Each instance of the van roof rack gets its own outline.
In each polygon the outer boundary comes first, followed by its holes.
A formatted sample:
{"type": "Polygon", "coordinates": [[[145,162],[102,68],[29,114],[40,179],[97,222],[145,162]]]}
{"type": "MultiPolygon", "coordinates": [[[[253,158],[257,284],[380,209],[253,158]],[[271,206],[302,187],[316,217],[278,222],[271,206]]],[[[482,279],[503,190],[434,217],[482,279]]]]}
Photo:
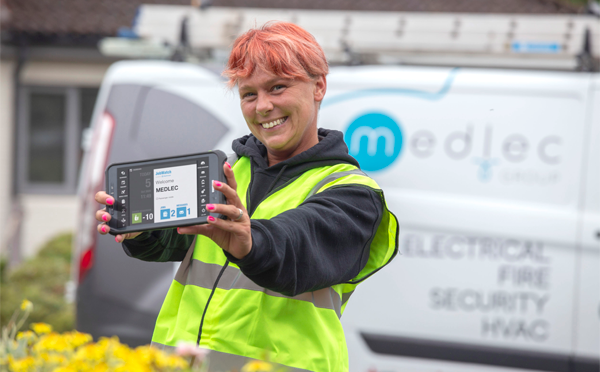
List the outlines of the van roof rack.
{"type": "Polygon", "coordinates": [[[300,25],[312,33],[323,48],[331,64],[406,64],[548,69],[557,70],[597,70],[600,59],[600,19],[596,14],[544,15],[391,12],[381,12],[216,7],[202,7],[167,5],[141,5],[131,28],[141,38],[172,45],[175,50],[180,43],[183,21],[187,26],[186,42],[193,53],[214,58],[226,58],[234,39],[243,31],[272,20],[288,21],[300,25]]]}

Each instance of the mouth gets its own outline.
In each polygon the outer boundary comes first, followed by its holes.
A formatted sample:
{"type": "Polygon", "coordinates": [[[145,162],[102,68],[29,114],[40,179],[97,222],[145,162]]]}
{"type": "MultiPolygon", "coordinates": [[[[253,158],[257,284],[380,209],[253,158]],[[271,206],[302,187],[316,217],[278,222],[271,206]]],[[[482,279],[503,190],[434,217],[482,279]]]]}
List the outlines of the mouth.
{"type": "Polygon", "coordinates": [[[264,129],[268,129],[276,127],[282,124],[286,121],[288,117],[286,116],[287,117],[280,118],[276,120],[269,122],[260,124],[264,129]]]}

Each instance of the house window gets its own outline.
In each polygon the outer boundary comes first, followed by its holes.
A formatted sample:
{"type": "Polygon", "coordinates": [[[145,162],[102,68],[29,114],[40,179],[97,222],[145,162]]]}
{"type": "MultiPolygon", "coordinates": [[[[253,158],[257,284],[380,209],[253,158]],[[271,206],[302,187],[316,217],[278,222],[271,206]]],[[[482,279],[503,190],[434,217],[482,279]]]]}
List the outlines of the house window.
{"type": "Polygon", "coordinates": [[[50,87],[40,87],[28,86],[22,88],[20,92],[19,115],[19,130],[18,167],[19,187],[21,192],[25,193],[56,194],[64,194],[75,193],[77,177],[83,153],[81,149],[81,139],[83,131],[89,127],[98,88],[50,87]]]}

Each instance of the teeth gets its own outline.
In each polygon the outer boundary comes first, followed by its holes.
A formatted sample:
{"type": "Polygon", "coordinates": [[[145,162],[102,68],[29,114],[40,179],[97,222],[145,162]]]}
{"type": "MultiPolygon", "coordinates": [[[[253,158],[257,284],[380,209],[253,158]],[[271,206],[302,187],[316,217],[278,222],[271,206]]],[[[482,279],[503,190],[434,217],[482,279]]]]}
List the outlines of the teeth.
{"type": "Polygon", "coordinates": [[[266,129],[271,128],[280,124],[284,122],[287,117],[283,118],[281,118],[271,122],[267,123],[263,123],[262,126],[266,129]]]}

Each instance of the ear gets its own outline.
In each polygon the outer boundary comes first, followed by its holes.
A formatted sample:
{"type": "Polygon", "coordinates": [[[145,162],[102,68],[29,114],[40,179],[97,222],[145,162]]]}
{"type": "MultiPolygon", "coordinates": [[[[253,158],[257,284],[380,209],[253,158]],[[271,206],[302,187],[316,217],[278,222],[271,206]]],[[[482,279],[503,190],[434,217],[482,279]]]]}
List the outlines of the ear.
{"type": "Polygon", "coordinates": [[[327,88],[327,83],[325,75],[321,75],[314,80],[315,84],[314,89],[314,97],[315,101],[320,103],[323,99],[325,95],[327,88]]]}

